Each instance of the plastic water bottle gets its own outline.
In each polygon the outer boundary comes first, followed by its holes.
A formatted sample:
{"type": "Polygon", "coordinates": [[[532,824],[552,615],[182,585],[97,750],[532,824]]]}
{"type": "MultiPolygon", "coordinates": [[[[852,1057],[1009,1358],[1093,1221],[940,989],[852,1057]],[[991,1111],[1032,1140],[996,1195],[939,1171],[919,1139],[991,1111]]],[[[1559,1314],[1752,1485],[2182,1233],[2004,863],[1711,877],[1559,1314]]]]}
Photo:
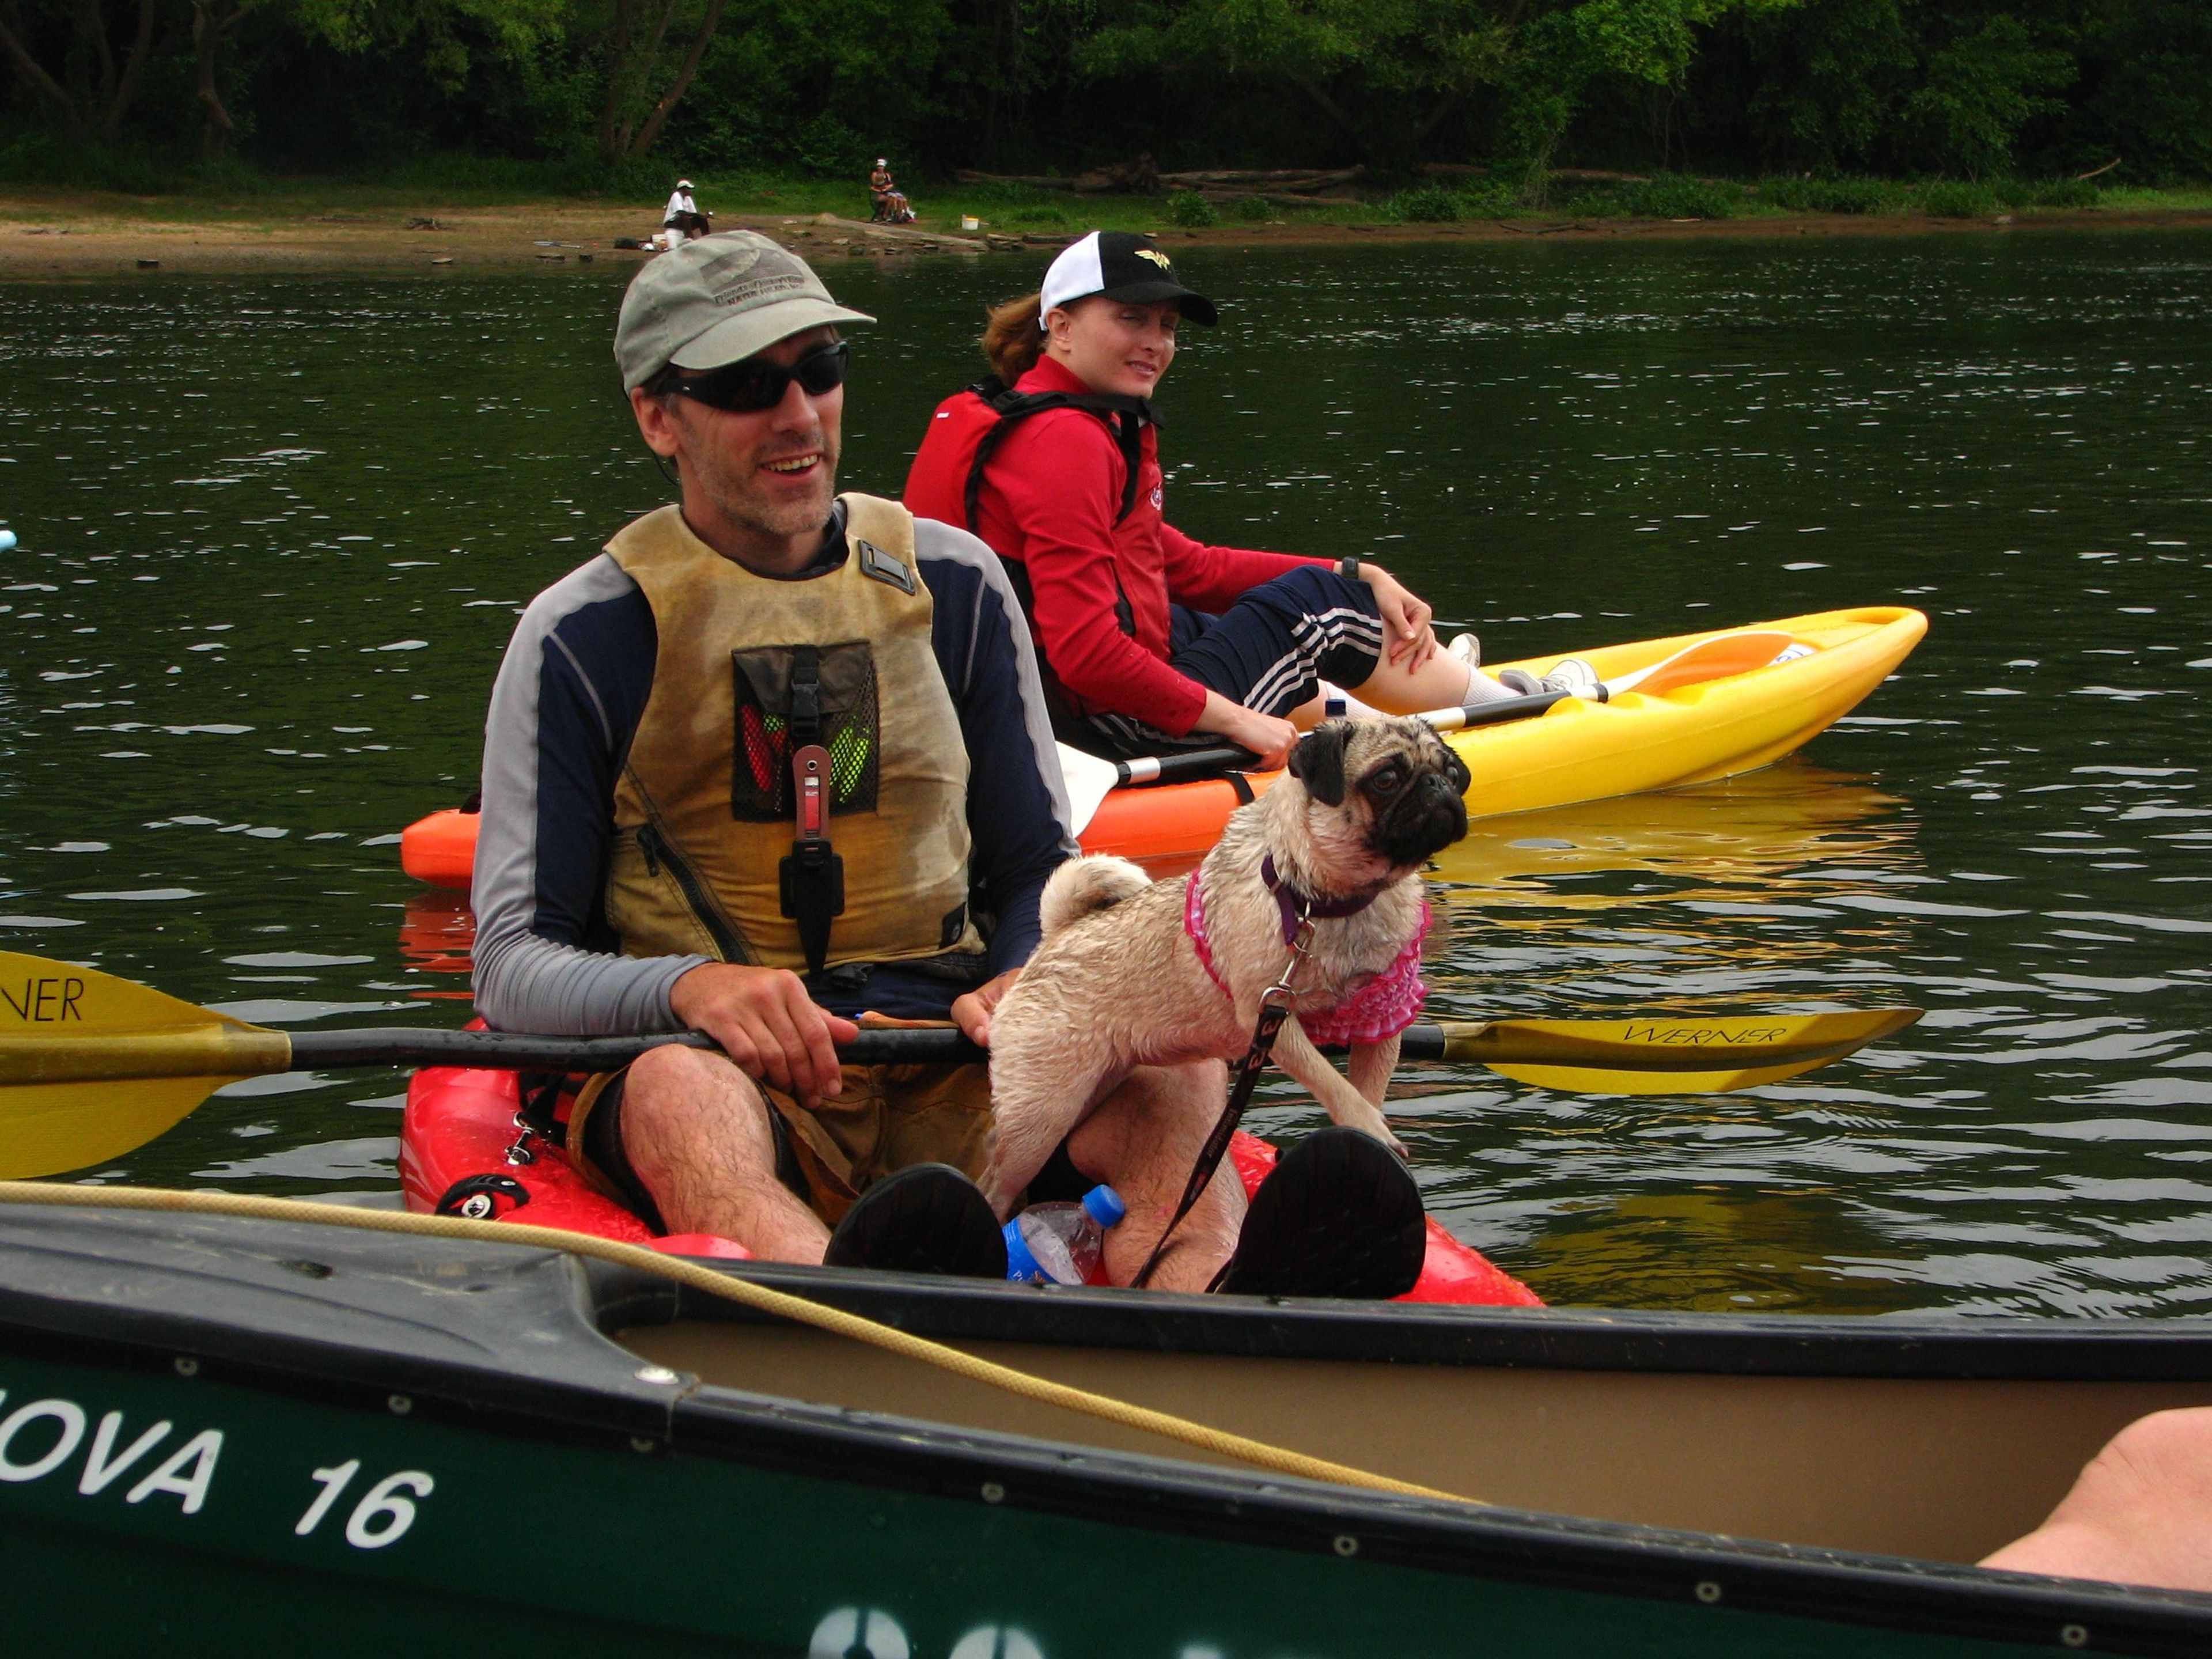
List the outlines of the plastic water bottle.
{"type": "Polygon", "coordinates": [[[1055,1201],[1031,1205],[1004,1225],[1010,1279],[1017,1282],[1073,1284],[1092,1282],[1099,1272],[1105,1231],[1119,1223],[1127,1212],[1124,1201],[1110,1185],[1095,1186],[1079,1204],[1055,1201]]]}

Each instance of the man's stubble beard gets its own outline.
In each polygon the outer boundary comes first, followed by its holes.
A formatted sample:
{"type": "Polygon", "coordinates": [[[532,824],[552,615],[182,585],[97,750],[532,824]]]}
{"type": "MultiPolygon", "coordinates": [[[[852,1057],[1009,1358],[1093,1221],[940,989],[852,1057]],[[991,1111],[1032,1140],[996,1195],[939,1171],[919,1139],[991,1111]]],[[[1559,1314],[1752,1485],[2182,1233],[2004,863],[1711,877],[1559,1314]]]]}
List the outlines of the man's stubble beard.
{"type": "Polygon", "coordinates": [[[760,459],[757,451],[747,455],[740,465],[732,466],[721,453],[711,447],[686,457],[701,489],[726,520],[766,537],[796,538],[820,529],[828,520],[835,495],[836,465],[841,456],[838,441],[824,428],[815,444],[823,456],[823,475],[817,489],[804,499],[777,501],[755,483],[760,459]]]}

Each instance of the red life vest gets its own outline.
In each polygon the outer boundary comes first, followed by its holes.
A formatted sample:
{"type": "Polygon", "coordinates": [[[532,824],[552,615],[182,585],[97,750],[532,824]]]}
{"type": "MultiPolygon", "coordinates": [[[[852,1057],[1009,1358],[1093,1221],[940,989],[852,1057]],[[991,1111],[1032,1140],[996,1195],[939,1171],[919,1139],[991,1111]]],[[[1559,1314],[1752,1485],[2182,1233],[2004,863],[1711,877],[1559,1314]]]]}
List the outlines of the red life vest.
{"type": "Polygon", "coordinates": [[[994,375],[971,385],[939,404],[911,468],[902,500],[911,514],[975,532],[983,473],[996,449],[1024,418],[1056,408],[1077,408],[1100,416],[1115,436],[1125,462],[1125,484],[1115,523],[1125,520],[1135,504],[1143,424],[1159,424],[1147,400],[1130,397],[1057,392],[1024,393],[1012,391],[994,375]]]}
{"type": "MultiPolygon", "coordinates": [[[[1050,410],[1073,407],[1098,416],[1113,435],[1124,460],[1125,481],[1115,521],[1119,526],[1133,509],[1140,472],[1143,426],[1159,422],[1148,400],[1128,397],[1055,392],[1024,393],[1012,390],[995,376],[988,376],[944,401],[935,411],[910,470],[902,501],[911,514],[978,532],[980,495],[987,467],[994,452],[1023,419],[1050,410]]],[[[1056,732],[1065,738],[1078,730],[1077,714],[1039,642],[1036,650],[1047,706],[1056,732]]],[[[1022,560],[1006,556],[1003,566],[1034,635],[1036,626],[1035,596],[1022,560]]],[[[1115,571],[1115,623],[1123,635],[1137,635],[1134,612],[1115,571]]]]}

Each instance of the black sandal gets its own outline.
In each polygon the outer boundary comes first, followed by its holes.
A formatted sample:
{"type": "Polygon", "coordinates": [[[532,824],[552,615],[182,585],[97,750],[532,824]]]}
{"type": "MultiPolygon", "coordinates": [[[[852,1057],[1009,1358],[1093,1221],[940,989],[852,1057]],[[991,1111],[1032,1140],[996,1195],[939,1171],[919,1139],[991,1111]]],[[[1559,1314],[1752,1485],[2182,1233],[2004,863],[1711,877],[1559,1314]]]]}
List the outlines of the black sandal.
{"type": "Polygon", "coordinates": [[[940,1163],[907,1167],[871,1185],[852,1205],[832,1234],[823,1258],[825,1266],[931,1273],[1005,1280],[1007,1255],[1000,1224],[982,1192],[960,1170],[940,1163]]]}
{"type": "Polygon", "coordinates": [[[1333,1125],[1312,1134],[1285,1153],[1255,1194],[1243,1225],[1236,1252],[1223,1272],[1218,1288],[1231,1293],[1274,1296],[1388,1299],[1411,1291],[1422,1270],[1426,1251],[1425,1218],[1418,1187],[1403,1164],[1378,1140],[1356,1129],[1333,1125]]]}

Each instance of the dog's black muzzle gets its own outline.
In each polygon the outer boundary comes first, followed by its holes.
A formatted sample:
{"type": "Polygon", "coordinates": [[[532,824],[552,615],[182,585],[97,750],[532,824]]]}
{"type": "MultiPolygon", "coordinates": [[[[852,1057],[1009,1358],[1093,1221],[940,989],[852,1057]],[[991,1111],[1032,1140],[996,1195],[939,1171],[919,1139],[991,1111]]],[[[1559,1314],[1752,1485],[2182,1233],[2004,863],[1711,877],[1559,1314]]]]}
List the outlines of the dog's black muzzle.
{"type": "Polygon", "coordinates": [[[1468,828],[1465,801],[1454,785],[1454,780],[1440,773],[1425,773],[1377,817],[1373,840],[1374,849],[1395,866],[1421,863],[1437,852],[1463,838],[1468,828]]]}

